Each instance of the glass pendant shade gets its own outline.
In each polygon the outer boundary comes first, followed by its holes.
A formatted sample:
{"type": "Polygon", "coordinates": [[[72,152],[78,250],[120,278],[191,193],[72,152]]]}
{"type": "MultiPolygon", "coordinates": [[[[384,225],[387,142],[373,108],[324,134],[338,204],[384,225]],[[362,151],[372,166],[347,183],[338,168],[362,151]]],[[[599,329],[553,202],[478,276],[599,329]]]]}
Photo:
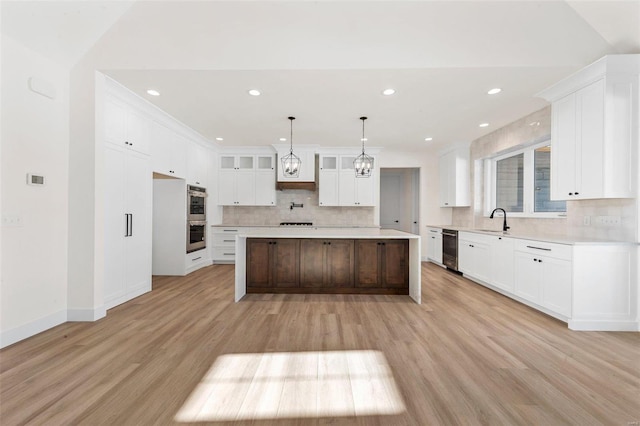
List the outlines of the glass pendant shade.
{"type": "Polygon", "coordinates": [[[281,160],[283,173],[284,177],[289,178],[295,178],[299,176],[301,162],[300,158],[293,153],[292,145],[293,143],[292,129],[293,121],[296,117],[287,117],[290,121],[291,125],[290,142],[290,151],[288,155],[283,156],[281,160]]]}
{"type": "Polygon", "coordinates": [[[371,177],[374,166],[374,158],[366,154],[364,144],[365,140],[364,124],[367,117],[360,117],[360,120],[362,120],[362,153],[358,156],[357,156],[353,162],[356,178],[366,178],[371,177]]]}

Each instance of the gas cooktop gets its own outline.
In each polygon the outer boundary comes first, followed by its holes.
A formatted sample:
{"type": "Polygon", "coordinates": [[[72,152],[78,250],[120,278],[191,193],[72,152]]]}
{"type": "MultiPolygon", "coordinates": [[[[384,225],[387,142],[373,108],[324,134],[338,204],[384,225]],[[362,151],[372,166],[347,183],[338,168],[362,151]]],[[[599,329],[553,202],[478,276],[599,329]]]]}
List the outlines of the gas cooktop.
{"type": "Polygon", "coordinates": [[[313,226],[313,223],[311,222],[282,222],[281,221],[280,226],[289,226],[308,227],[313,226]]]}

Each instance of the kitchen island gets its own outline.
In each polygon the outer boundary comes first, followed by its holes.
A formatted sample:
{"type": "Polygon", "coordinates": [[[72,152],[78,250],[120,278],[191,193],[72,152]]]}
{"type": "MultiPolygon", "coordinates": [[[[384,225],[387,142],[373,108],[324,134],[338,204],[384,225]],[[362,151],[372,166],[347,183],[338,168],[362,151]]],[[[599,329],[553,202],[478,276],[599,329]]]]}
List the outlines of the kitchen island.
{"type": "Polygon", "coordinates": [[[235,300],[238,301],[248,293],[308,293],[373,294],[408,294],[416,303],[421,303],[421,273],[420,236],[399,231],[367,228],[261,228],[238,233],[236,239],[235,300]]]}

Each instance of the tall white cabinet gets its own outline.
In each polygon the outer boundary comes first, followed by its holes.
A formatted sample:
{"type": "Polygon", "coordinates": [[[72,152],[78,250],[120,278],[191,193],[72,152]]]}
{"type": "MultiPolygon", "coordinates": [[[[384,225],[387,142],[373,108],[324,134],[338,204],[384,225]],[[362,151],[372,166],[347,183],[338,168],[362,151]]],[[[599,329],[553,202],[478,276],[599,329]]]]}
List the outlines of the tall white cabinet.
{"type": "Polygon", "coordinates": [[[568,200],[610,198],[631,198],[635,197],[638,140],[640,55],[614,55],[605,57],[538,94],[552,103],[551,160],[551,199],[568,200]]]}
{"type": "Polygon", "coordinates": [[[151,290],[151,234],[152,212],[151,207],[152,175],[150,161],[148,156],[107,143],[105,150],[105,218],[104,222],[105,256],[104,300],[106,310],[151,290]]]}
{"type": "Polygon", "coordinates": [[[468,147],[459,147],[441,155],[439,159],[439,181],[440,207],[458,207],[470,205],[470,156],[468,147]]]}

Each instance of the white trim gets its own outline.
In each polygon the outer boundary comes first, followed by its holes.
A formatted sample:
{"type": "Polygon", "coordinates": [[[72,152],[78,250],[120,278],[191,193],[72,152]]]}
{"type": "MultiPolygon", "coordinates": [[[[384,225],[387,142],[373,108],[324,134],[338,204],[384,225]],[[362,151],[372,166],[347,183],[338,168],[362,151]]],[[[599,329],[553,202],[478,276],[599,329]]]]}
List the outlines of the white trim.
{"type": "Polygon", "coordinates": [[[106,316],[106,307],[104,306],[93,308],[71,308],[67,310],[67,322],[92,322],[102,318],[106,316]]]}
{"type": "Polygon", "coordinates": [[[28,338],[66,322],[67,320],[67,310],[62,310],[54,313],[0,333],[0,348],[6,347],[20,341],[28,338]]]}
{"type": "Polygon", "coordinates": [[[204,267],[205,267],[209,266],[213,264],[211,259],[209,257],[191,265],[186,268],[186,275],[187,275],[191,273],[204,267]]]}
{"type": "Polygon", "coordinates": [[[121,304],[140,296],[152,290],[151,285],[150,278],[148,282],[143,285],[137,287],[128,292],[105,302],[104,309],[110,309],[121,304]]]}
{"type": "Polygon", "coordinates": [[[623,331],[636,332],[640,331],[640,323],[636,321],[630,321],[586,320],[570,320],[568,322],[569,329],[579,331],[623,331]]]}

